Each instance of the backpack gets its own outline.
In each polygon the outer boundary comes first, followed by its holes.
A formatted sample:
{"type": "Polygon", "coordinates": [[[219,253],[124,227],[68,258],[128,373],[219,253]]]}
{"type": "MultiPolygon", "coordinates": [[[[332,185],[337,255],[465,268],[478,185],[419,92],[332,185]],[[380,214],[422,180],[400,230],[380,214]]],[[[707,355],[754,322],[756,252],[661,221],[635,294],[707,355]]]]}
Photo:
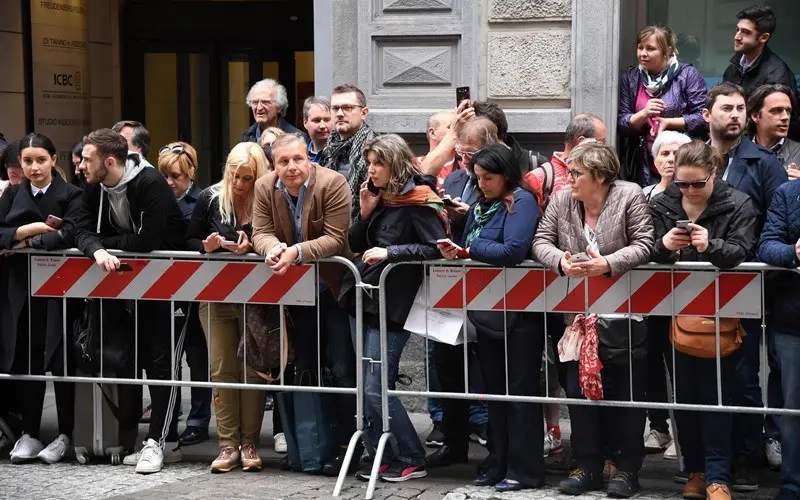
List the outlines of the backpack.
{"type": "Polygon", "coordinates": [[[544,180],[541,193],[533,193],[538,196],[540,194],[542,198],[540,204],[543,213],[550,199],[550,198],[554,184],[555,174],[552,164],[536,151],[529,151],[530,159],[530,165],[529,172],[533,172],[537,169],[541,169],[544,175],[544,180]]]}

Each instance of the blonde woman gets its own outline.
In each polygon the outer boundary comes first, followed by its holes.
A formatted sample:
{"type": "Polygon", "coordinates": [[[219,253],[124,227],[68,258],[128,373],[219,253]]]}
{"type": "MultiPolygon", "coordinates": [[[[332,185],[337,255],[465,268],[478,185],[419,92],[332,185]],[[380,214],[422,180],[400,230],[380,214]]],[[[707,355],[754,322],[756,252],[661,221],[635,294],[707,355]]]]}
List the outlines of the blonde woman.
{"type": "Polygon", "coordinates": [[[259,144],[263,147],[271,147],[274,142],[280,137],[286,135],[286,132],[276,127],[269,127],[263,131],[259,140],[259,144]]]}
{"type": "MultiPolygon", "coordinates": [[[[266,173],[266,159],[259,144],[248,142],[236,145],[228,155],[222,181],[202,191],[198,200],[187,233],[187,244],[189,249],[207,253],[222,251],[243,254],[251,251],[253,197],[255,181],[266,173]]],[[[261,470],[261,460],[256,451],[263,417],[263,395],[261,391],[248,390],[214,389],[214,396],[220,453],[211,466],[212,472],[227,472],[240,465],[246,471],[261,470]]],[[[199,311],[203,329],[210,346],[211,381],[232,383],[260,381],[259,376],[248,367],[245,374],[243,363],[236,357],[239,340],[243,330],[241,305],[202,302],[199,311]]]]}
{"type": "MultiPolygon", "coordinates": [[[[351,249],[361,255],[355,262],[365,283],[378,286],[381,272],[389,263],[439,258],[436,241],[447,237],[447,218],[442,201],[436,193],[436,177],[422,175],[406,142],[399,135],[389,134],[368,141],[363,152],[367,168],[367,179],[360,187],[360,207],[358,216],[353,219],[348,236],[351,249]]],[[[386,281],[388,333],[388,387],[395,387],[401,353],[411,334],[403,328],[422,279],[422,269],[416,266],[406,266],[390,273],[386,281]]],[[[424,449],[401,401],[396,397],[389,397],[390,429],[398,442],[398,455],[393,457],[387,450],[380,476],[384,481],[397,482],[426,476],[424,449]]],[[[381,426],[380,372],[366,365],[364,371],[365,383],[365,415],[371,422],[369,438],[377,447],[381,426]]],[[[378,297],[364,298],[364,358],[380,359],[380,343],[378,297]]],[[[344,292],[352,295],[354,288],[351,278],[343,286],[344,292]]],[[[369,467],[357,473],[362,480],[370,477],[369,467]]],[[[351,326],[355,327],[355,319],[351,310],[351,326]]]]}

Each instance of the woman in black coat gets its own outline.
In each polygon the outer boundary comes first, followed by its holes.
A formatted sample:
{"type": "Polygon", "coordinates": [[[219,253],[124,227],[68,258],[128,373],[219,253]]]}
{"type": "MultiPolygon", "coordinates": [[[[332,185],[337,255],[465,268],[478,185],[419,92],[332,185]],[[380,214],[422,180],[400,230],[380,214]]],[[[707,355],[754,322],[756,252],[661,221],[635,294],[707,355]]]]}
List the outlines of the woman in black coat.
{"type": "MultiPolygon", "coordinates": [[[[755,247],[757,218],[753,203],[748,196],[730,187],[723,180],[715,180],[716,173],[723,165],[723,158],[709,146],[698,140],[680,146],[675,154],[674,183],[650,202],[656,240],[653,261],[671,264],[678,261],[707,261],[721,269],[734,268],[749,258],[755,247]],[[686,229],[678,227],[678,221],[691,221],[686,229]]],[[[707,487],[709,497],[716,490],[728,490],[731,479],[731,435],[733,427],[733,414],[720,412],[675,411],[679,441],[689,479],[684,489],[684,498],[705,498],[707,487]]],[[[695,357],[675,350],[676,402],[681,403],[717,405],[717,359],[695,357]]],[[[736,353],[720,359],[721,371],[722,404],[729,405],[735,388],[736,353]]],[[[667,332],[649,332],[661,335],[667,332]]]]}
{"type": "MultiPolygon", "coordinates": [[[[57,152],[51,140],[41,134],[30,134],[20,141],[20,157],[25,179],[21,184],[10,186],[0,198],[0,250],[27,247],[43,250],[57,250],[71,247],[75,223],[81,204],[81,189],[66,182],[56,166],[57,152]]],[[[55,375],[69,374],[71,368],[64,358],[63,306],[61,299],[29,298],[28,255],[12,254],[5,257],[0,267],[0,289],[9,290],[0,300],[0,372],[41,375],[49,370],[55,375]]],[[[46,382],[15,381],[9,383],[3,397],[20,408],[22,416],[22,434],[11,453],[11,463],[19,463],[40,458],[49,463],[60,461],[70,449],[74,418],[74,385],[70,383],[55,383],[55,392],[58,412],[59,436],[46,449],[39,439],[39,435],[46,382]]],[[[67,343],[70,336],[67,330],[67,343]]]]}

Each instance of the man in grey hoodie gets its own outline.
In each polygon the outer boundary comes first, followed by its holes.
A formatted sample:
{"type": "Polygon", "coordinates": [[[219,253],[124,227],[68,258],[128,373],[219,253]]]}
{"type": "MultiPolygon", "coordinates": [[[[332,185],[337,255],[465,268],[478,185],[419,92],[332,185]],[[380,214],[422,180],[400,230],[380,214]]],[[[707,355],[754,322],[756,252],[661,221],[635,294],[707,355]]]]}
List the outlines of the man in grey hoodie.
{"type": "MultiPolygon", "coordinates": [[[[100,129],[83,138],[82,164],[87,182],[82,199],[83,209],[76,233],[75,244],[88,257],[93,258],[100,268],[108,272],[124,270],[119,259],[105,249],[113,249],[143,253],[159,250],[183,250],[186,224],[172,192],[162,174],[158,170],[144,166],[139,154],[129,153],[126,138],[110,129],[100,129]]],[[[140,301],[138,305],[139,363],[146,369],[148,379],[168,380],[174,375],[179,378],[180,366],[172,367],[173,349],[176,359],[181,359],[183,335],[179,335],[173,347],[171,340],[172,311],[169,302],[153,301],[140,301]]],[[[172,413],[177,392],[176,387],[150,386],[152,405],[152,417],[144,447],[141,452],[125,457],[123,463],[136,466],[136,472],[146,474],[160,471],[163,463],[181,460],[181,453],[178,445],[177,420],[172,413]]]]}

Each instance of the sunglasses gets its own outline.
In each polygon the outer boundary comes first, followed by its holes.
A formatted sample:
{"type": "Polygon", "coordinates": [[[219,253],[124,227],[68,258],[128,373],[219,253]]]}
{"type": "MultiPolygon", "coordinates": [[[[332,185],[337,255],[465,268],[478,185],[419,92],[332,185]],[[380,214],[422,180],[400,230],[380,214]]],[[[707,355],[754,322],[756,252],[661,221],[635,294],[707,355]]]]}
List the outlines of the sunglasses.
{"type": "Polygon", "coordinates": [[[167,146],[162,147],[159,151],[159,155],[163,154],[167,152],[172,152],[177,154],[181,154],[185,153],[185,149],[184,146],[180,145],[175,145],[171,147],[167,146]]]}
{"type": "Polygon", "coordinates": [[[691,187],[696,189],[700,189],[704,188],[711,177],[710,174],[705,180],[688,182],[676,180],[672,182],[680,189],[687,189],[691,187]]]}

